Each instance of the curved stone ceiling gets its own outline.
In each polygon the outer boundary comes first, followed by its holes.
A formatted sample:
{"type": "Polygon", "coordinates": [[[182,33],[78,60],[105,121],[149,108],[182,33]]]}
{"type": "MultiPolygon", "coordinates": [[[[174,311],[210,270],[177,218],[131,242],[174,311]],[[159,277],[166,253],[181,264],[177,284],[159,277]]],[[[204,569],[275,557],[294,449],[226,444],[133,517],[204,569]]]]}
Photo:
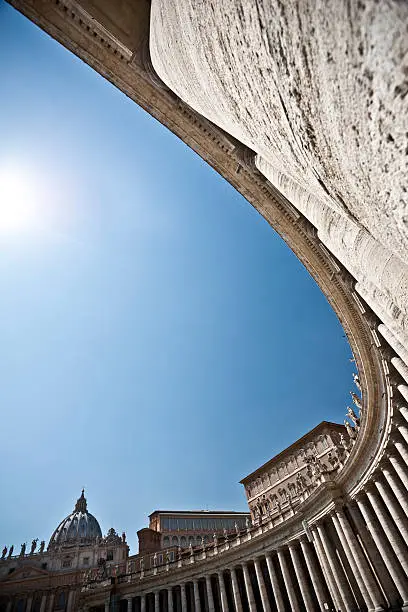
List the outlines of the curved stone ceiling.
{"type": "Polygon", "coordinates": [[[231,0],[219,3],[208,0],[152,0],[150,47],[153,65],[162,80],[188,105],[256,152],[256,166],[316,228],[323,243],[346,267],[359,283],[357,289],[404,346],[408,346],[407,326],[408,270],[408,194],[407,190],[408,128],[408,39],[406,32],[408,21],[408,4],[398,2],[339,2],[291,1],[251,2],[231,0]]]}

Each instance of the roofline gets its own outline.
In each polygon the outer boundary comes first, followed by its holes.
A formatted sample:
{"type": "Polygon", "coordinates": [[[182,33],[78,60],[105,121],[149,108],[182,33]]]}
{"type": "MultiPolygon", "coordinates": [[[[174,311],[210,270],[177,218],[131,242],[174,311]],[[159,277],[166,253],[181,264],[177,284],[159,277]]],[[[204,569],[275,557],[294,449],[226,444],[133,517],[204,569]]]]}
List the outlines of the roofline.
{"type": "Polygon", "coordinates": [[[185,514],[192,515],[200,515],[202,514],[206,516],[217,515],[233,515],[231,516],[243,515],[247,516],[251,513],[244,511],[232,511],[194,510],[181,511],[179,510],[156,510],[147,516],[150,518],[155,514],[164,514],[187,515],[185,514]]]}
{"type": "Polygon", "coordinates": [[[305,434],[300,438],[274,456],[269,460],[239,481],[241,485],[242,483],[244,486],[246,482],[257,474],[261,472],[267,467],[273,465],[278,459],[289,451],[292,447],[301,443],[318,429],[323,428],[323,426],[328,426],[341,429],[345,429],[343,424],[327,421],[322,421],[312,429],[305,434]]]}

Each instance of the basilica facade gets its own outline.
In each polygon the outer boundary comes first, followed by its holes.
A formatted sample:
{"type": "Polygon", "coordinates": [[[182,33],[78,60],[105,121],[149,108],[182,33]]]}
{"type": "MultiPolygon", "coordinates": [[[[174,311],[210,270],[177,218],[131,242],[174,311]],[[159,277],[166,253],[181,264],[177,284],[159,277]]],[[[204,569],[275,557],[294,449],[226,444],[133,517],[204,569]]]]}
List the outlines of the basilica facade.
{"type": "Polygon", "coordinates": [[[71,612],[78,609],[80,592],[84,573],[91,568],[95,569],[100,577],[109,572],[112,565],[125,564],[129,550],[124,532],[120,537],[112,527],[104,537],[97,519],[87,510],[87,502],[83,490],[72,511],[60,524],[53,533],[46,549],[44,540],[37,548],[37,539],[32,540],[30,549],[26,549],[26,543],[22,544],[19,552],[12,546],[3,548],[0,564],[0,607],[3,612],[49,612],[56,610],[71,612]]]}

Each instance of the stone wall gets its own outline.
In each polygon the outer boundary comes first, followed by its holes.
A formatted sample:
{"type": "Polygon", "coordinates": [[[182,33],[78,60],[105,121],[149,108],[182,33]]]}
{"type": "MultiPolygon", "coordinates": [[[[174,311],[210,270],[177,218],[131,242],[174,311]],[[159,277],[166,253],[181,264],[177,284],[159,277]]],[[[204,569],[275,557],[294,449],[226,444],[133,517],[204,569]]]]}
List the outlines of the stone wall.
{"type": "Polygon", "coordinates": [[[162,80],[190,106],[256,152],[256,166],[316,228],[323,243],[357,279],[357,290],[403,346],[408,348],[408,231],[408,194],[407,190],[408,130],[408,4],[399,2],[378,3],[374,0],[362,2],[298,0],[260,2],[200,0],[152,0],[150,46],[153,65],[162,80]]]}

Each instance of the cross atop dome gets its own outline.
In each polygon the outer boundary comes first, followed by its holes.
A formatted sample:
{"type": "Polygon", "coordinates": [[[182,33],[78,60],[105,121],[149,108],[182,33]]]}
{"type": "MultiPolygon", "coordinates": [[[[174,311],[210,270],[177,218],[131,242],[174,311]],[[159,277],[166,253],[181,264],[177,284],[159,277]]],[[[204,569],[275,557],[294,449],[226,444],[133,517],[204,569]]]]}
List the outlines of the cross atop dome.
{"type": "Polygon", "coordinates": [[[78,498],[78,499],[75,506],[74,512],[80,512],[84,513],[87,512],[87,502],[85,497],[84,496],[84,489],[83,487],[80,498],[78,498]]]}

